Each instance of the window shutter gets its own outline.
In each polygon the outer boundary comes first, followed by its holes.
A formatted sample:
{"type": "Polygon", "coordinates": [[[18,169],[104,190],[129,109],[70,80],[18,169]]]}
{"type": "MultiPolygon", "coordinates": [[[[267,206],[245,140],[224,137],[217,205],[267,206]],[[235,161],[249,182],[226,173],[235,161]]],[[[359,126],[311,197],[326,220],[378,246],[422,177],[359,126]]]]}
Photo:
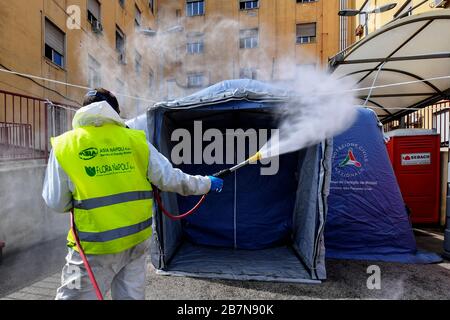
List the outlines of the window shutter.
{"type": "Polygon", "coordinates": [[[100,5],[98,1],[96,0],[88,0],[88,9],[95,18],[97,18],[97,20],[100,20],[100,5]]]}
{"type": "Polygon", "coordinates": [[[306,24],[301,24],[297,25],[297,36],[300,37],[315,37],[316,35],[316,23],[310,23],[306,24]]]}
{"type": "Polygon", "coordinates": [[[46,20],[45,23],[45,43],[60,54],[64,55],[65,52],[64,47],[65,49],[65,34],[58,28],[52,23],[48,20],[46,20]]]}

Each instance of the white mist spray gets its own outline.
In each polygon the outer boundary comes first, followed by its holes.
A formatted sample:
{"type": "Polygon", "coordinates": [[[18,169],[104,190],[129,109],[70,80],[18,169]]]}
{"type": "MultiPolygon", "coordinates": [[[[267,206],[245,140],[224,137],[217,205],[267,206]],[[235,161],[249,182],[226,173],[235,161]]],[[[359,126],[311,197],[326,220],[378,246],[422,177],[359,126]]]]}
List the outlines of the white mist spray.
{"type": "MultiPolygon", "coordinates": [[[[239,21],[215,15],[206,21],[193,34],[200,34],[205,43],[206,56],[186,55],[186,45],[192,33],[181,28],[181,32],[172,26],[184,25],[184,21],[174,20],[164,21],[155,35],[148,37],[137,31],[127,36],[129,63],[133,64],[135,52],[153,59],[151,68],[158,74],[158,83],[150,89],[148,85],[148,72],[137,73],[133,72],[126,73],[124,66],[117,64],[117,52],[106,40],[90,36],[84,39],[84,48],[90,48],[95,58],[103,63],[100,72],[103,86],[119,94],[132,95],[155,100],[163,98],[162,88],[170,77],[174,77],[185,95],[193,90],[186,87],[186,75],[180,71],[187,72],[206,69],[211,81],[237,78],[236,69],[253,66],[253,55],[257,52],[258,60],[263,65],[275,64],[270,70],[274,69],[277,74],[292,79],[287,85],[284,81],[285,88],[293,92],[294,97],[280,116],[279,128],[280,132],[279,139],[273,139],[262,148],[261,153],[265,158],[302,149],[339,134],[351,125],[355,117],[354,100],[350,85],[344,81],[336,79],[328,73],[315,67],[297,67],[298,60],[288,52],[284,55],[279,55],[275,61],[272,56],[270,46],[266,44],[265,50],[255,49],[239,50],[238,46],[224,48],[223,43],[237,43],[235,38],[239,35],[240,26],[239,21]],[[181,62],[177,72],[165,75],[164,69],[181,62]],[[200,58],[206,63],[203,69],[193,62],[200,58]],[[235,65],[235,56],[240,56],[239,66],[235,65]],[[123,86],[118,87],[117,79],[123,79],[123,86]]],[[[141,101],[139,109],[135,107],[137,101],[123,99],[121,107],[126,115],[137,116],[152,104],[147,101],[141,101]]],[[[258,77],[264,81],[273,78],[272,72],[261,67],[258,71],[258,77]]],[[[303,61],[310,64],[318,61],[304,51],[301,55],[303,61]]],[[[82,69],[88,71],[87,54],[84,54],[85,60],[80,64],[86,66],[82,69]]],[[[297,54],[301,51],[297,48],[297,54]]]]}
{"type": "Polygon", "coordinates": [[[305,148],[337,135],[349,128],[355,120],[356,112],[354,97],[350,89],[350,85],[344,81],[335,78],[329,74],[323,71],[314,70],[313,68],[306,68],[297,75],[297,79],[290,84],[290,88],[294,93],[295,97],[291,101],[280,116],[279,131],[279,137],[270,140],[260,151],[263,158],[273,157],[305,148]]]}

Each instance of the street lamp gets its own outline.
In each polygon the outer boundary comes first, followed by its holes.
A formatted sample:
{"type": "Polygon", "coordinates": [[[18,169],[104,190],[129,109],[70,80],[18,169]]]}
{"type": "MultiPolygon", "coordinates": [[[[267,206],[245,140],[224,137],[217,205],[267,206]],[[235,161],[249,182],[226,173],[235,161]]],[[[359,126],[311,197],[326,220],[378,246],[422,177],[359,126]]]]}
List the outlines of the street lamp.
{"type": "Polygon", "coordinates": [[[356,9],[343,9],[345,10],[340,10],[338,13],[339,16],[355,16],[359,14],[360,14],[361,11],[356,9]]]}
{"type": "Polygon", "coordinates": [[[373,9],[369,11],[362,11],[362,9],[356,10],[358,9],[344,9],[339,11],[338,14],[340,16],[355,16],[359,14],[360,14],[364,15],[365,19],[364,27],[365,29],[365,34],[367,37],[368,33],[368,18],[369,14],[375,14],[385,12],[390,10],[396,7],[397,3],[389,3],[373,9]]]}

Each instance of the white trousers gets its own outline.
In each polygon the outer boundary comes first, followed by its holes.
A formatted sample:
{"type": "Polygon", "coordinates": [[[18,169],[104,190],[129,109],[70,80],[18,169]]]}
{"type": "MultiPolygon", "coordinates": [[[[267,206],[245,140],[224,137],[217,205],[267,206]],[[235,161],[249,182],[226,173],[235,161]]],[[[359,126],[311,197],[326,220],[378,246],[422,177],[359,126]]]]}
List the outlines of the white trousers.
{"type": "MultiPolygon", "coordinates": [[[[145,291],[147,264],[146,261],[149,254],[150,239],[140,244],[123,252],[117,254],[97,255],[87,255],[87,258],[103,296],[111,289],[111,296],[113,300],[145,300],[145,291]]],[[[61,279],[61,287],[57,288],[56,300],[93,300],[97,299],[96,295],[80,255],[77,251],[69,248],[65,266],[63,267],[61,279]]]]}

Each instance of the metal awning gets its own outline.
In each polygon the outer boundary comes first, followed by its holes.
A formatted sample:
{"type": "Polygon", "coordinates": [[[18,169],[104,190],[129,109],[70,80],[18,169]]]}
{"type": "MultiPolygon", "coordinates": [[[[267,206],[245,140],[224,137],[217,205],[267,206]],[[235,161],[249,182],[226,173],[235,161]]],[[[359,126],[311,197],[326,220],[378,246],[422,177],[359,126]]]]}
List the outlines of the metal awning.
{"type": "Polygon", "coordinates": [[[358,88],[362,88],[357,93],[357,98],[364,102],[369,95],[367,105],[375,110],[382,122],[386,122],[443,99],[449,99],[450,92],[450,9],[444,9],[406,17],[389,23],[330,60],[330,66],[333,73],[336,77],[350,80],[358,88]],[[371,92],[370,87],[374,87],[371,92]]]}

